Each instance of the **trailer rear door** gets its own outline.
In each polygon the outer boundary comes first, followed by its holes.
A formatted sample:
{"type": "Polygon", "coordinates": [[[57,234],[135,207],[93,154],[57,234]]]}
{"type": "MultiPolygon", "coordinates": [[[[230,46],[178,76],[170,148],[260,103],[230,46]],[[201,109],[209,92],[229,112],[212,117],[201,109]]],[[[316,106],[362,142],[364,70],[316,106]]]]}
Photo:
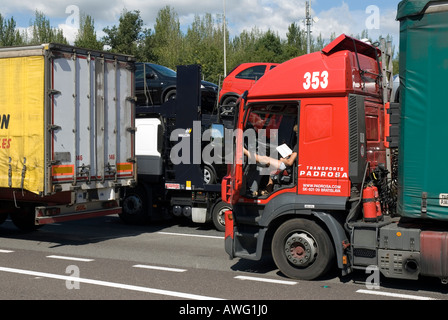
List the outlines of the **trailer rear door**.
{"type": "MultiPolygon", "coordinates": [[[[51,131],[51,148],[49,156],[51,165],[51,181],[52,185],[58,184],[64,190],[68,190],[73,186],[80,186],[84,189],[110,187],[120,179],[134,179],[133,146],[134,142],[133,131],[133,104],[130,100],[133,94],[133,76],[130,68],[126,62],[101,55],[88,52],[73,53],[62,50],[54,50],[51,62],[51,90],[52,94],[50,127],[51,131]]],[[[128,185],[127,181],[122,181],[124,185],[128,185]]]]}

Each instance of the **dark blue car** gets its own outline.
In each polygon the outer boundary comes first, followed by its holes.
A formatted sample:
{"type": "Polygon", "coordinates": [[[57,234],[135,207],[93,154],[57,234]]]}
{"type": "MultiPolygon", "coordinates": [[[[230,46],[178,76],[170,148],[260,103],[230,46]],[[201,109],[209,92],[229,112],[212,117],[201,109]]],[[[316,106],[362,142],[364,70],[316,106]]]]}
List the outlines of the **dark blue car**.
{"type": "MultiPolygon", "coordinates": [[[[136,63],[135,84],[136,87],[137,105],[141,106],[160,105],[169,100],[176,98],[176,91],[177,73],[173,70],[163,66],[151,63],[136,63]]],[[[218,92],[218,86],[213,83],[205,81],[201,81],[201,99],[202,109],[212,111],[216,104],[218,92]]]]}

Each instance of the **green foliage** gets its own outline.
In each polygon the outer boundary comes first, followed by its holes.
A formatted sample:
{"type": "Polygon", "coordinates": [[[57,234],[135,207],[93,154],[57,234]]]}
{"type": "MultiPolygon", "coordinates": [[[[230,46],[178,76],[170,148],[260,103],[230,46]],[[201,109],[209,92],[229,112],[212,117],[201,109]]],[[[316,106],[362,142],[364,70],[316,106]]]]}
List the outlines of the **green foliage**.
{"type": "Polygon", "coordinates": [[[143,39],[143,21],[138,10],[130,12],[125,9],[119,19],[119,25],[111,27],[112,28],[107,27],[102,30],[107,34],[103,39],[104,43],[110,47],[112,52],[137,56],[138,50],[138,45],[143,39]]]}
{"type": "Polygon", "coordinates": [[[144,29],[142,33],[142,37],[143,39],[137,49],[138,49],[137,52],[136,57],[138,61],[153,62],[157,61],[157,59],[155,51],[154,35],[151,29],[144,29]]]}
{"type": "Polygon", "coordinates": [[[154,48],[153,52],[158,64],[164,65],[175,70],[177,65],[182,64],[183,38],[180,28],[180,24],[178,16],[174,9],[169,6],[167,6],[159,11],[154,28],[154,39],[153,37],[154,48]]]}
{"type": "Polygon", "coordinates": [[[288,28],[287,39],[284,45],[284,60],[288,60],[301,55],[306,54],[307,50],[307,46],[306,31],[301,29],[300,30],[300,26],[293,22],[288,28]]]}
{"type": "Polygon", "coordinates": [[[31,25],[32,31],[32,38],[26,43],[31,44],[38,44],[54,42],[57,43],[68,44],[68,42],[64,36],[61,29],[51,28],[50,22],[42,12],[35,10],[35,19],[31,25]]]}
{"type": "Polygon", "coordinates": [[[51,27],[50,22],[42,12],[36,10],[34,21],[30,21],[30,34],[25,31],[21,33],[16,27],[16,22],[12,16],[8,21],[0,14],[0,46],[9,46],[26,45],[39,44],[53,42],[65,44],[69,44],[64,35],[61,29],[51,27]]]}
{"type": "MultiPolygon", "coordinates": [[[[275,62],[280,63],[307,53],[307,33],[298,23],[291,23],[286,34],[286,39],[282,39],[275,31],[271,30],[264,32],[256,27],[249,31],[245,30],[238,35],[230,38],[226,27],[226,34],[224,38],[223,16],[214,16],[208,13],[202,16],[196,15],[194,20],[185,33],[181,32],[178,14],[172,7],[166,6],[158,11],[154,29],[143,28],[144,24],[139,11],[131,11],[123,10],[118,21],[118,25],[104,28],[105,36],[98,41],[95,30],[93,17],[86,15],[81,15],[80,28],[74,44],[77,46],[100,50],[106,45],[106,49],[118,53],[133,55],[139,61],[151,62],[175,69],[178,65],[187,64],[201,64],[203,77],[207,80],[217,83],[222,82],[224,71],[224,40],[226,47],[226,74],[240,63],[251,62],[275,62]]],[[[0,13],[0,46],[20,45],[53,42],[68,43],[63,35],[62,30],[50,27],[50,22],[43,13],[36,11],[35,18],[30,27],[32,33],[31,38],[26,32],[20,33],[16,27],[16,23],[12,17],[7,21],[0,13]]],[[[320,35],[311,39],[311,52],[318,51],[338,36],[333,33],[329,41],[325,41],[320,35]]],[[[366,29],[359,35],[355,35],[356,38],[370,38],[366,29]]],[[[394,61],[394,73],[398,73],[398,57],[394,61]]],[[[387,39],[392,40],[388,34],[387,39]]]]}
{"type": "Polygon", "coordinates": [[[16,23],[14,19],[12,17],[8,20],[6,20],[0,13],[0,46],[9,46],[20,45],[24,42],[18,30],[16,30],[16,23]]]}
{"type": "Polygon", "coordinates": [[[74,45],[80,47],[84,48],[88,48],[96,50],[103,50],[103,43],[97,40],[97,36],[94,27],[94,19],[89,15],[82,15],[80,19],[80,27],[74,45]]]}
{"type": "Polygon", "coordinates": [[[183,64],[200,64],[202,67],[202,74],[207,80],[218,83],[219,81],[219,75],[223,73],[223,60],[224,56],[223,41],[224,37],[222,27],[213,18],[211,14],[207,14],[203,17],[196,15],[192,24],[189,28],[183,40],[183,54],[181,60],[183,64]]]}
{"type": "Polygon", "coordinates": [[[283,59],[283,49],[282,42],[279,36],[269,29],[268,31],[261,36],[255,43],[255,52],[257,57],[260,61],[280,63],[283,59]]]}

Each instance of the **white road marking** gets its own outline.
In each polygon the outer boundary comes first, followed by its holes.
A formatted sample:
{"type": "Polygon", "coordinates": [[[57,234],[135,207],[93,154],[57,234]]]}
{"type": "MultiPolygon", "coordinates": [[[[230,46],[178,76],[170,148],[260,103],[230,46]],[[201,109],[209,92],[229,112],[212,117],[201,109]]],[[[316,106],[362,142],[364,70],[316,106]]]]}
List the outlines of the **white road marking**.
{"type": "Polygon", "coordinates": [[[93,259],[80,258],[74,257],[62,256],[54,255],[50,255],[46,257],[49,258],[57,259],[68,260],[74,261],[87,262],[91,262],[95,260],[93,259]]]}
{"type": "Polygon", "coordinates": [[[257,281],[264,282],[281,284],[288,285],[295,285],[298,283],[294,281],[292,281],[280,280],[264,278],[247,276],[237,276],[233,277],[236,279],[245,280],[257,281]]]}
{"type": "Polygon", "coordinates": [[[184,269],[172,268],[156,266],[145,265],[137,264],[138,265],[133,265],[133,267],[138,268],[150,269],[157,270],[175,272],[185,272],[188,270],[184,269]]]}
{"type": "Polygon", "coordinates": [[[191,237],[208,238],[224,240],[224,237],[220,236],[210,236],[206,235],[190,234],[179,233],[163,232],[156,232],[159,234],[169,235],[184,236],[191,237]]]}
{"type": "Polygon", "coordinates": [[[50,278],[55,279],[63,280],[73,282],[85,283],[95,285],[127,290],[136,291],[155,294],[187,299],[198,300],[224,300],[224,299],[200,295],[186,293],[167,290],[144,287],[125,284],[120,283],[116,283],[98,280],[68,276],[34,271],[11,268],[4,267],[0,267],[0,271],[21,274],[30,275],[38,277],[50,278]]]}
{"type": "Polygon", "coordinates": [[[405,299],[422,300],[438,300],[438,299],[427,297],[414,295],[402,294],[393,293],[380,291],[368,290],[361,289],[356,291],[358,293],[362,293],[367,294],[384,296],[389,297],[393,297],[405,299]]]}
{"type": "Polygon", "coordinates": [[[0,253],[12,253],[15,251],[9,250],[0,249],[0,253]]]}

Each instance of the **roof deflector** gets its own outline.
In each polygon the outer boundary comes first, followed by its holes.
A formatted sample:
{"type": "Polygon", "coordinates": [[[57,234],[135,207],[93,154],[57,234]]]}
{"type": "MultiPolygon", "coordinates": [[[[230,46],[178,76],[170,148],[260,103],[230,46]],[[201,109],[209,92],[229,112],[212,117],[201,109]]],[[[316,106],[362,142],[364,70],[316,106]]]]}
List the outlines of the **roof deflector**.
{"type": "Polygon", "coordinates": [[[324,48],[322,50],[323,53],[329,55],[339,51],[347,50],[370,57],[376,60],[377,58],[381,56],[381,51],[370,44],[348,36],[344,34],[342,34],[324,48]]]}

